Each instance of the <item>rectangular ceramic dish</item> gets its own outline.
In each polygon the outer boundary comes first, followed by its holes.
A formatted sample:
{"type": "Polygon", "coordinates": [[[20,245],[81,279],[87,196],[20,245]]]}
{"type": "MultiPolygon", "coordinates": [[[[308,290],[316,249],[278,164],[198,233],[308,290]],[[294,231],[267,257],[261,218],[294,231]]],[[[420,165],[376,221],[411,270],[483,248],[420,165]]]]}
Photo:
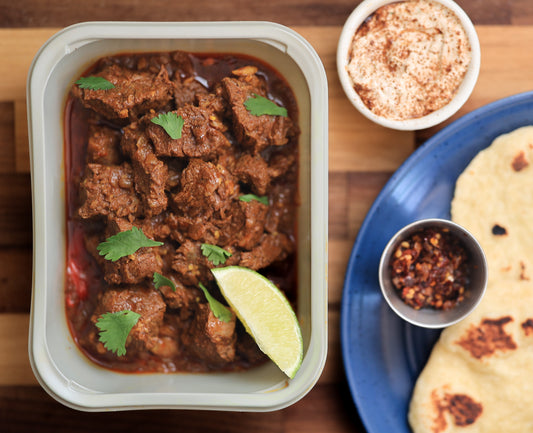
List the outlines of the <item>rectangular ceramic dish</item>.
{"type": "Polygon", "coordinates": [[[33,260],[33,289],[29,343],[30,362],[38,381],[49,394],[67,406],[86,411],[162,408],[201,409],[247,411],[267,411],[283,408],[301,399],[316,383],[324,366],[327,349],[327,268],[328,114],[327,83],[324,68],[312,47],[294,31],[280,25],[263,22],[170,23],[96,22],[74,25],[56,34],[38,52],[29,71],[27,90],[33,202],[34,255],[33,260]],[[274,67],[286,78],[296,95],[299,107],[300,139],[300,192],[302,204],[299,210],[298,243],[298,315],[304,338],[304,361],[295,378],[289,381],[272,362],[248,371],[235,373],[188,374],[123,374],[101,368],[89,361],[78,349],[68,329],[63,296],[66,260],[63,116],[66,96],[74,80],[96,60],[102,56],[124,52],[170,51],[178,49],[193,52],[223,52],[247,54],[260,58],[274,67]]]}

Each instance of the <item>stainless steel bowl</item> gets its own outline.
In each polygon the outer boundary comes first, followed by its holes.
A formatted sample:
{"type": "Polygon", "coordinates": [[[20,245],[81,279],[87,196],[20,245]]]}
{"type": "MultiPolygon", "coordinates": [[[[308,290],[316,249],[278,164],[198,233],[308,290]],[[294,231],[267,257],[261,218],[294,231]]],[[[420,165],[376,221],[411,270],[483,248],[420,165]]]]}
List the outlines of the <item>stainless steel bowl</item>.
{"type": "Polygon", "coordinates": [[[480,302],[485,292],[487,283],[487,264],[484,252],[476,239],[464,228],[450,220],[432,218],[416,221],[399,230],[389,241],[382,254],[379,267],[379,281],[382,292],[389,306],[403,319],[415,325],[427,328],[442,328],[458,322],[470,314],[480,302]],[[453,236],[457,237],[465,249],[469,257],[469,264],[470,268],[469,283],[466,288],[464,300],[449,310],[442,310],[431,308],[416,309],[406,304],[401,298],[398,291],[392,284],[390,264],[393,255],[399,244],[415,233],[426,228],[447,229],[453,236]]]}

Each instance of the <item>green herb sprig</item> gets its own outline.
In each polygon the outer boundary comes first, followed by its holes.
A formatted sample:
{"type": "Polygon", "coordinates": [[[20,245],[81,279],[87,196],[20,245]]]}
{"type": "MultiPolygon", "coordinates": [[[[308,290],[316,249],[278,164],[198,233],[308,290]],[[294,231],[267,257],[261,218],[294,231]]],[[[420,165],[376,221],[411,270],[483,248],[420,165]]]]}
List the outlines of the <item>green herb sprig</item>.
{"type": "Polygon", "coordinates": [[[170,112],[166,113],[162,113],[155,117],[151,119],[151,122],[162,127],[166,132],[172,139],[180,139],[182,135],[182,131],[184,124],[184,120],[181,116],[177,116],[176,112],[170,112]]]}
{"type": "Polygon", "coordinates": [[[87,77],[82,77],[78,79],[75,83],[82,89],[97,90],[109,90],[115,88],[115,85],[106,79],[102,77],[96,76],[91,76],[87,77]]]}
{"type": "Polygon", "coordinates": [[[253,200],[257,201],[263,204],[268,206],[269,204],[268,196],[258,196],[254,194],[247,194],[240,196],[239,199],[244,202],[250,202],[253,200]]]}
{"type": "Polygon", "coordinates": [[[171,288],[173,292],[176,292],[176,287],[173,281],[165,277],[157,272],[154,272],[153,276],[153,280],[154,286],[158,289],[163,286],[167,286],[171,288]]]}
{"type": "Polygon", "coordinates": [[[286,108],[278,106],[277,104],[270,100],[255,93],[247,99],[244,103],[245,107],[251,114],[255,116],[268,115],[275,115],[284,117],[288,116],[286,108]]]}
{"type": "Polygon", "coordinates": [[[122,356],[126,354],[126,350],[125,346],[127,338],[132,329],[137,323],[141,316],[140,314],[129,310],[124,310],[117,312],[110,312],[102,314],[98,319],[95,326],[100,330],[99,336],[99,340],[103,343],[105,348],[119,356],[122,356]]]}
{"type": "Polygon", "coordinates": [[[232,255],[231,253],[218,246],[205,243],[201,244],[201,249],[202,253],[213,265],[217,266],[226,262],[227,257],[231,257],[232,255]]]}
{"type": "Polygon", "coordinates": [[[101,243],[96,247],[100,255],[105,256],[105,259],[110,260],[114,262],[121,258],[135,253],[139,249],[143,247],[151,247],[164,245],[163,243],[150,239],[137,227],[133,226],[131,230],[118,233],[110,237],[105,241],[101,243]]]}
{"type": "Polygon", "coordinates": [[[203,291],[211,310],[216,318],[222,321],[227,323],[231,320],[232,316],[231,310],[230,310],[211,295],[203,284],[199,282],[199,288],[203,291]]]}

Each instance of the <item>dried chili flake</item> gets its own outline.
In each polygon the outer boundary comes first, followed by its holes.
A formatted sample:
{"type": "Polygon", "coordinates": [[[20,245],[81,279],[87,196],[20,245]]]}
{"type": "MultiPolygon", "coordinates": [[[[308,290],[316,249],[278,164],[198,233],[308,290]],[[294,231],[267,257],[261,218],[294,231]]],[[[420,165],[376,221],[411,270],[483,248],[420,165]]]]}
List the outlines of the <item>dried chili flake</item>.
{"type": "Polygon", "coordinates": [[[391,263],[391,274],[393,284],[406,304],[416,309],[427,307],[446,310],[453,308],[464,299],[465,292],[468,281],[468,256],[460,241],[453,236],[445,229],[427,228],[413,234],[407,239],[402,241],[395,250],[391,263]]]}

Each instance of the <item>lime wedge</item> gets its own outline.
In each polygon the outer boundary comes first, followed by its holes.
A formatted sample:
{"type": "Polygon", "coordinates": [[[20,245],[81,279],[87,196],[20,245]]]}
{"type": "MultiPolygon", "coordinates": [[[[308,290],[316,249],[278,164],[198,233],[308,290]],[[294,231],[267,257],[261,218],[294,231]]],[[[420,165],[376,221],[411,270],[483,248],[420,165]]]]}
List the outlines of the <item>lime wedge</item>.
{"type": "Polygon", "coordinates": [[[211,270],[223,295],[245,327],[247,331],[254,339],[260,348],[288,377],[293,378],[301,365],[303,357],[303,341],[300,327],[295,314],[284,294],[270,281],[251,269],[235,266],[220,268],[215,268],[211,270]]]}

